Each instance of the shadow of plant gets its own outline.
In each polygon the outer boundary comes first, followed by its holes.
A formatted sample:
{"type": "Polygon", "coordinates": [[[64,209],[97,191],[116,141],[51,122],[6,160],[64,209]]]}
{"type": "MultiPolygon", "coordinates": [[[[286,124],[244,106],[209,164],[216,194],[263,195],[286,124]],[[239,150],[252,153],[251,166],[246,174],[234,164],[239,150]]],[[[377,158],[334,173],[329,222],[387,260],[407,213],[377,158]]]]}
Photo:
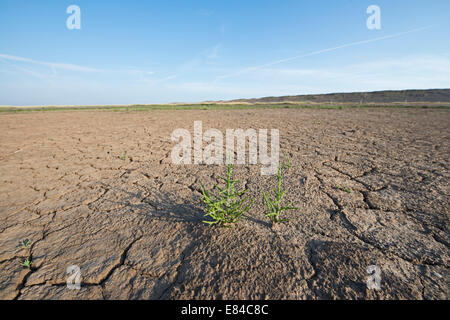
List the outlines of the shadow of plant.
{"type": "Polygon", "coordinates": [[[119,195],[120,195],[120,200],[112,200],[108,198],[102,200],[102,201],[121,206],[130,206],[133,211],[140,215],[144,214],[153,217],[163,218],[177,221],[194,222],[201,222],[204,218],[204,214],[201,203],[201,195],[196,193],[192,194],[190,197],[186,197],[186,193],[182,195],[175,192],[162,192],[158,190],[151,194],[145,194],[145,191],[133,192],[120,187],[109,185],[102,183],[102,186],[109,191],[113,191],[119,195]],[[154,210],[148,210],[148,205],[150,205],[154,210]]]}

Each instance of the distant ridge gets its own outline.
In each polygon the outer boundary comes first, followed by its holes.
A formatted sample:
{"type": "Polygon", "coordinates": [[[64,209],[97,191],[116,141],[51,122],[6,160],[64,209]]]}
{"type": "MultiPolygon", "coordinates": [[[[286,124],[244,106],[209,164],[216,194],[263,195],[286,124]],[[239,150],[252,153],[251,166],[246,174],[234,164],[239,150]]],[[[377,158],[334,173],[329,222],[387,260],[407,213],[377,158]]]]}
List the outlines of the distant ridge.
{"type": "Polygon", "coordinates": [[[402,103],[431,102],[435,103],[444,102],[450,102],[450,89],[427,89],[425,90],[412,90],[384,91],[364,92],[342,93],[318,94],[302,95],[258,98],[250,99],[240,99],[229,101],[232,102],[261,103],[290,102],[301,102],[324,103],[355,103],[359,104],[376,103],[402,103]]]}

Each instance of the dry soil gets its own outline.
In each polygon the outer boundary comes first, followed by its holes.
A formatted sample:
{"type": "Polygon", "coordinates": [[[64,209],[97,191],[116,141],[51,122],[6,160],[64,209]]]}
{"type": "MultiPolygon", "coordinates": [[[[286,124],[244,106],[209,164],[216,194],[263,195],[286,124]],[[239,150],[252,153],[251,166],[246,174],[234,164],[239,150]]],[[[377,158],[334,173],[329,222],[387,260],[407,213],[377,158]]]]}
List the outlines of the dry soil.
{"type": "Polygon", "coordinates": [[[449,166],[450,110],[384,109],[336,110],[273,110],[206,110],[130,112],[89,111],[0,114],[0,298],[5,299],[449,299],[449,166]],[[285,172],[286,201],[292,201],[299,210],[286,213],[291,222],[273,227],[265,217],[261,192],[275,185],[275,176],[260,176],[260,165],[242,165],[235,168],[234,175],[256,200],[247,217],[232,229],[210,227],[202,223],[200,181],[210,188],[225,171],[225,166],[207,165],[173,165],[169,154],[175,144],[170,138],[173,129],[186,128],[192,132],[194,120],[203,120],[203,129],[216,128],[224,132],[228,128],[279,128],[281,152],[290,154],[292,167],[285,172]],[[79,265],[81,273],[81,290],[71,290],[66,287],[67,269],[71,265],[79,265]],[[372,264],[381,268],[381,290],[367,289],[367,268],[372,264]],[[20,265],[27,256],[33,262],[30,270],[20,265]],[[30,239],[30,248],[18,248],[19,241],[30,239]]]}

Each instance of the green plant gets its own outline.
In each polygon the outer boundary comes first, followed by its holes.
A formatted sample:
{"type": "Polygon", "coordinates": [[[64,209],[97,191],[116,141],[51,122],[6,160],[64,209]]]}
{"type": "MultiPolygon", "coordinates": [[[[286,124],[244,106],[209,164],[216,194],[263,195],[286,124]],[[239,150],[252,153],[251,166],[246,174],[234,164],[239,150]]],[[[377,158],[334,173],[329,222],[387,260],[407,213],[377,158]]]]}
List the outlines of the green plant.
{"type": "Polygon", "coordinates": [[[29,247],[31,243],[32,242],[28,239],[26,239],[24,240],[19,242],[18,248],[23,249],[25,249],[29,247]]]}
{"type": "Polygon", "coordinates": [[[32,262],[30,262],[32,261],[28,259],[30,258],[26,258],[22,264],[20,265],[26,268],[31,269],[32,262]]]}
{"type": "Polygon", "coordinates": [[[127,153],[128,152],[124,151],[121,157],[121,160],[125,161],[127,158],[127,153]]]}
{"type": "Polygon", "coordinates": [[[28,255],[28,256],[21,265],[21,266],[31,269],[31,241],[28,239],[26,239],[19,242],[18,247],[20,249],[27,249],[28,255]]]}
{"type": "Polygon", "coordinates": [[[352,192],[350,188],[346,187],[341,187],[337,185],[334,187],[339,190],[343,191],[347,193],[351,193],[352,192]]]}
{"type": "Polygon", "coordinates": [[[285,222],[289,221],[289,219],[281,219],[280,216],[284,211],[289,210],[298,210],[298,208],[292,206],[292,202],[287,206],[282,206],[282,201],[286,191],[281,189],[282,179],[282,170],[281,166],[278,167],[277,184],[277,189],[272,189],[275,194],[275,200],[267,193],[263,191],[262,193],[264,198],[267,209],[268,212],[264,215],[272,221],[272,223],[285,222]]]}
{"type": "Polygon", "coordinates": [[[242,197],[247,191],[246,189],[238,193],[235,189],[235,185],[240,181],[231,179],[232,165],[228,163],[227,170],[227,174],[226,178],[222,177],[218,178],[223,181],[225,185],[224,187],[215,186],[213,187],[219,191],[217,195],[207,191],[203,184],[201,184],[203,197],[202,201],[205,205],[205,217],[208,216],[214,220],[210,221],[203,221],[205,224],[222,226],[232,228],[231,224],[235,224],[241,219],[243,214],[249,210],[255,200],[251,200],[244,208],[245,204],[250,197],[248,196],[244,198],[242,197]]]}
{"type": "Polygon", "coordinates": [[[286,159],[286,163],[283,164],[284,168],[288,170],[292,167],[290,157],[288,153],[285,154],[286,159]]]}

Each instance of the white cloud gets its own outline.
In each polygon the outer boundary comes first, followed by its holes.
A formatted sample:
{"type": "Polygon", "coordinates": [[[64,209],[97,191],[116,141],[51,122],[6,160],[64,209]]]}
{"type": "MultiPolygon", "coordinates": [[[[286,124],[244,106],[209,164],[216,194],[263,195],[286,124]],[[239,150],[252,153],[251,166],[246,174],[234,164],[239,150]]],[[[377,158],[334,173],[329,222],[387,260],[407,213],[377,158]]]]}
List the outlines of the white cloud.
{"type": "Polygon", "coordinates": [[[271,84],[275,87],[283,85],[305,85],[318,91],[329,92],[344,89],[342,90],[354,91],[365,88],[374,90],[383,89],[418,88],[448,87],[450,83],[450,57],[434,55],[410,55],[410,56],[379,60],[356,64],[350,64],[328,68],[306,69],[287,69],[265,68],[256,70],[251,74],[247,75],[245,79],[247,83],[257,82],[264,85],[271,84]]]}
{"type": "Polygon", "coordinates": [[[316,51],[311,52],[309,53],[286,58],[273,61],[260,65],[241,69],[236,72],[219,76],[215,81],[238,76],[244,74],[254,72],[258,70],[294,60],[317,55],[341,49],[360,45],[394,38],[400,37],[408,34],[415,33],[429,28],[433,26],[428,26],[426,27],[418,28],[407,31],[376,38],[354,42],[345,44],[316,51]]]}
{"type": "Polygon", "coordinates": [[[50,62],[40,61],[22,57],[4,54],[0,54],[0,59],[3,59],[12,61],[28,63],[32,64],[45,66],[49,67],[53,69],[59,69],[72,71],[91,72],[99,72],[103,70],[101,70],[93,68],[81,66],[73,64],[63,63],[50,62]]]}

